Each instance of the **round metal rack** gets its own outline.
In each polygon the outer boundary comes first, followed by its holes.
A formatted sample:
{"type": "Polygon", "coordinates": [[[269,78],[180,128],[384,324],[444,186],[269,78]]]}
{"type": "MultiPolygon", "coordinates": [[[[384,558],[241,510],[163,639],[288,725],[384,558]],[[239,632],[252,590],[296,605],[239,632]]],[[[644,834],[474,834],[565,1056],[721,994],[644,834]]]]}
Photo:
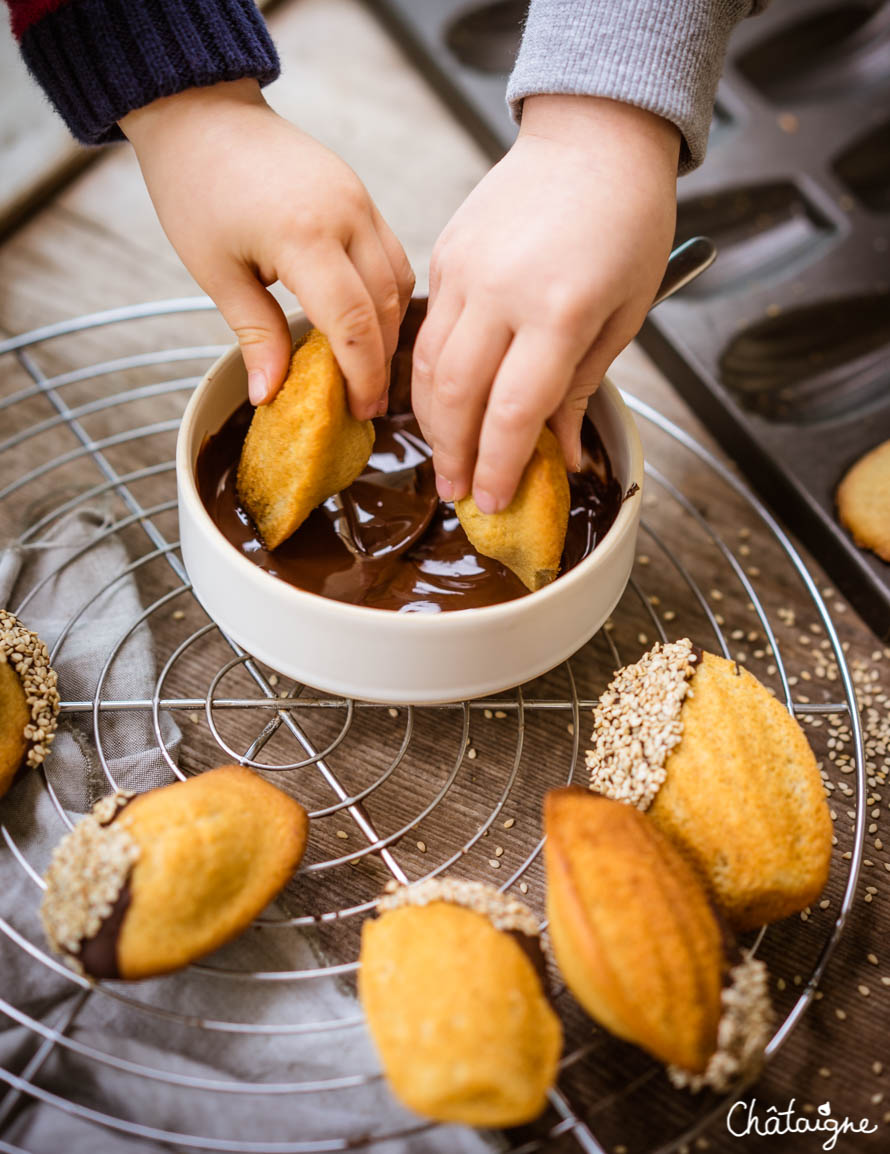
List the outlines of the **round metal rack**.
{"type": "MultiPolygon", "coordinates": [[[[178,334],[217,322],[205,297],[114,310],[42,328],[0,343],[3,383],[0,403],[0,509],[20,555],[47,542],[47,534],[80,509],[102,509],[93,535],[31,584],[19,580],[9,607],[26,621],[44,586],[80,558],[115,541],[127,551],[123,562],[102,575],[53,640],[53,660],[59,662],[105,596],[131,584],[141,605],[102,655],[94,685],[74,695],[62,677],[62,724],[75,726],[100,772],[85,791],[97,797],[115,785],[122,725],[146,735],[164,780],[183,779],[221,761],[239,761],[270,776],[311,810],[310,850],[283,901],[247,932],[259,952],[228,949],[178,975],[142,985],[87,981],[52,957],[32,915],[0,898],[0,950],[48,974],[62,994],[51,1005],[24,1004],[4,981],[0,1011],[25,1040],[10,1068],[0,1068],[0,1151],[19,1151],[17,1125],[32,1110],[63,1112],[73,1123],[96,1125],[102,1151],[166,1148],[251,1154],[301,1154],[357,1148],[432,1150],[431,1126],[402,1112],[337,1129],[355,1101],[387,1095],[378,1069],[354,1068],[353,1055],[365,1040],[359,1004],[351,1001],[360,925],[387,880],[406,882],[446,873],[481,878],[523,897],[544,916],[539,808],[545,789],[585,778],[583,754],[591,711],[612,670],[660,639],[684,636],[739,661],[754,644],[751,667],[809,728],[818,755],[826,722],[845,731],[852,787],[846,787],[851,819],[834,863],[832,907],[760,932],[749,944],[769,961],[791,949],[801,958],[802,980],[782,1001],[767,1058],[773,1059],[807,1009],[849,912],[862,859],[865,827],[865,768],[855,693],[839,639],[817,585],[787,535],[742,481],[709,451],[642,401],[628,396],[647,446],[647,484],[637,566],[612,620],[571,661],[532,684],[492,698],[436,707],[396,707],[334,699],[280,679],[218,631],[192,596],[175,537],[174,435],[187,397],[218,345],[160,346],[165,321],[175,320],[178,334]],[[806,594],[826,666],[802,697],[782,648],[790,627],[775,590],[794,586],[806,594]],[[155,656],[146,692],[120,696],[116,671],[150,630],[155,656]],[[763,553],[769,572],[761,583],[739,546],[715,533],[709,511],[718,503],[735,514],[742,536],[763,553]],[[307,991],[331,982],[347,1012],[318,1017],[307,991]],[[313,1067],[312,1055],[335,1039],[339,1068],[313,1067]],[[269,994],[275,1013],[253,1017],[254,997],[269,994]],[[125,1090],[150,1083],[157,1110],[144,1111],[145,1094],[125,1090]],[[128,1040],[149,1033],[155,1048],[137,1053],[128,1040]],[[307,1130],[301,1106],[311,1101],[318,1132],[307,1130]],[[96,350],[108,347],[126,353],[97,363],[96,350]],[[165,1063],[165,1047],[195,1064],[165,1063]],[[189,1128],[192,1114],[206,1121],[213,1102],[214,1123],[189,1128]],[[239,1065],[215,1059],[236,1045],[239,1065]],[[276,1066],[277,1045],[287,1045],[290,1057],[276,1066]],[[110,1015],[113,1031],[95,1029],[110,1015]]],[[[726,1109],[733,1096],[693,1095],[671,1089],[657,1064],[592,1027],[562,990],[555,1000],[566,1024],[567,1045],[558,1085],[540,1122],[498,1140],[512,1154],[575,1149],[601,1154],[630,1133],[645,1102],[650,1151],[673,1151],[726,1109]]],[[[48,851],[33,852],[16,798],[20,782],[0,805],[2,869],[26,878],[35,909],[48,851]]],[[[64,805],[71,786],[52,757],[41,772],[46,845],[56,842],[77,818],[64,805]]]]}

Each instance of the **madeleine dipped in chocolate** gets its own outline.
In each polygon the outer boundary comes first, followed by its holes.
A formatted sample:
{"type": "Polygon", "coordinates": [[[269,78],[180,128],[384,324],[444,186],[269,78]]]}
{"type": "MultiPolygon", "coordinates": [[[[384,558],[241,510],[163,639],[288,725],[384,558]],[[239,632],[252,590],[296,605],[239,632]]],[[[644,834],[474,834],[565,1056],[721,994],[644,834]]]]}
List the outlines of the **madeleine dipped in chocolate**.
{"type": "Polygon", "coordinates": [[[239,934],[278,893],[296,869],[305,849],[308,821],[303,807],[247,768],[228,766],[136,796],[120,793],[103,798],[56,847],[48,872],[41,916],[50,945],[75,968],[98,978],[141,979],[173,971],[207,954],[239,934]]]}
{"type": "Polygon", "coordinates": [[[638,662],[619,671],[594,710],[594,746],[587,754],[592,790],[639,807],[696,867],[730,924],[740,931],[778,920],[809,906],[825,887],[830,863],[832,825],[816,760],[797,721],[750,673],[729,660],[698,650],[686,639],[654,648],[638,662]]]}
{"type": "Polygon", "coordinates": [[[470,495],[455,502],[455,510],[470,542],[479,552],[500,562],[513,571],[531,591],[539,589],[557,577],[564,548],[570,508],[570,491],[564,458],[557,439],[548,427],[544,426],[533,454],[525,469],[512,502],[505,510],[492,514],[483,513],[470,495]]]}
{"type": "Polygon", "coordinates": [[[548,1000],[536,918],[523,904],[479,883],[433,879],[395,892],[379,902],[380,917],[364,923],[360,958],[359,995],[392,1092],[406,1107],[434,1120],[486,1127],[508,1127],[531,1121],[544,1109],[548,1089],[554,1084],[562,1042],[561,1025],[548,1000]]]}
{"type": "Polygon", "coordinates": [[[0,798],[8,790],[18,770],[24,766],[35,768],[41,764],[48,753],[55,734],[59,704],[56,672],[51,668],[47,647],[38,635],[27,629],[12,612],[0,609],[0,798]]]}
{"type": "Polygon", "coordinates": [[[349,412],[344,378],[326,336],[313,329],[297,343],[284,385],[272,401],[256,409],[244,443],[237,474],[237,488],[240,499],[254,521],[267,547],[273,550],[294,533],[316,506],[347,487],[365,470],[374,442],[374,429],[371,421],[357,421],[349,412]]]}
{"type": "Polygon", "coordinates": [[[550,791],[545,800],[545,857],[547,870],[549,931],[556,960],[570,990],[591,1016],[616,1035],[634,1043],[668,1065],[674,1083],[698,1088],[706,1084],[720,1090],[760,1065],[771,1022],[765,966],[749,958],[732,967],[725,955],[724,935],[715,912],[694,870],[654,825],[632,807],[596,795],[577,786],[550,791]]]}
{"type": "Polygon", "coordinates": [[[544,803],[549,931],[557,963],[571,991],[588,1013],[614,1033],[640,1046],[663,1061],[700,1074],[716,1048],[724,961],[721,930],[699,880],[670,843],[637,811],[574,786],[549,792],[544,803]]]}

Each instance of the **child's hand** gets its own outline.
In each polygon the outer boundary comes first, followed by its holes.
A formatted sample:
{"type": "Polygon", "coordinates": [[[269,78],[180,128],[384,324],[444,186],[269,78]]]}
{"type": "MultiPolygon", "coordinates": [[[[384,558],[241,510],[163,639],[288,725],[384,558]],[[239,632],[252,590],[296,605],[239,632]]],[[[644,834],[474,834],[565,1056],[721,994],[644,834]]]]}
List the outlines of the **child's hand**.
{"type": "Polygon", "coordinates": [[[432,449],[442,499],[461,498],[471,489],[481,510],[493,513],[509,504],[545,420],[558,436],[570,470],[579,467],[579,433],[586,404],[613,359],[638,331],[664,273],[674,229],[679,133],[672,124],[644,110],[592,97],[538,96],[525,99],[520,135],[508,154],[481,182],[444,229],[432,257],[430,312],[419,334],[414,354],[413,407],[432,449]]]}
{"type": "Polygon", "coordinates": [[[186,267],[215,302],[238,338],[248,372],[250,399],[256,404],[270,399],[281,385],[288,366],[292,344],[282,310],[265,287],[278,279],[297,296],[314,325],[327,335],[346,378],[351,410],[359,420],[374,416],[385,402],[390,360],[396,348],[398,329],[415,281],[403,250],[353,171],[334,154],[277,115],[267,106],[254,79],[194,89],[160,100],[125,117],[120,126],[133,143],[161,223],[186,267]]]}

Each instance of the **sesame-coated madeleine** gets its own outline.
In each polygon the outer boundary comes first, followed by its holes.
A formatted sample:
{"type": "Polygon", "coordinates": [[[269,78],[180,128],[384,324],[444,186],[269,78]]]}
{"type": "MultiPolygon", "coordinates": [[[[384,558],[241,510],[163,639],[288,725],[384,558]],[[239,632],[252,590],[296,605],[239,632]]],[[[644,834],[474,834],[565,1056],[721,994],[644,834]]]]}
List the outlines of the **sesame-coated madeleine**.
{"type": "Polygon", "coordinates": [[[274,549],[293,534],[315,507],[347,487],[365,470],[374,442],[374,429],[371,421],[357,421],[349,412],[344,378],[326,337],[313,328],[297,343],[285,383],[272,401],[256,409],[244,443],[237,475],[237,492],[269,549],[274,549]]]}
{"type": "Polygon", "coordinates": [[[586,753],[593,791],[638,806],[696,867],[731,925],[741,931],[783,918],[814,902],[826,883],[830,861],[832,828],[823,787],[812,750],[795,718],[748,672],[729,660],[695,649],[688,639],[656,646],[635,663],[618,672],[594,711],[593,748],[586,753]]]}
{"type": "Polygon", "coordinates": [[[724,964],[722,932],[700,881],[671,844],[636,809],[595,795],[577,786],[548,792],[544,806],[549,930],[557,965],[573,994],[590,1015],[618,1036],[635,1043],[664,1062],[699,1075],[716,1049],[724,964]]]}
{"type": "Polygon", "coordinates": [[[47,875],[41,916],[50,945],[77,969],[99,978],[141,979],[173,971],[214,950],[241,932],[281,889],[294,872],[305,850],[308,822],[303,807],[247,768],[227,766],[136,796],[120,793],[103,798],[56,847],[47,875]]]}
{"type": "Polygon", "coordinates": [[[392,1092],[408,1108],[438,1121],[489,1127],[508,1127],[531,1121],[544,1109],[547,1092],[555,1080],[562,1043],[561,1025],[548,1000],[537,920],[524,904],[480,883],[434,879],[397,890],[379,902],[380,917],[364,922],[360,960],[359,995],[392,1092]]]}
{"type": "Polygon", "coordinates": [[[55,734],[59,704],[56,672],[50,667],[48,651],[43,641],[26,627],[10,612],[0,609],[0,798],[7,791],[19,769],[24,766],[34,768],[40,765],[48,753],[55,734]]]}
{"type": "Polygon", "coordinates": [[[570,492],[564,457],[557,439],[548,427],[544,425],[533,454],[525,469],[512,502],[504,511],[491,514],[481,512],[471,495],[455,502],[455,510],[470,542],[479,553],[497,560],[512,570],[531,591],[539,589],[557,577],[564,548],[570,509],[570,492]]]}

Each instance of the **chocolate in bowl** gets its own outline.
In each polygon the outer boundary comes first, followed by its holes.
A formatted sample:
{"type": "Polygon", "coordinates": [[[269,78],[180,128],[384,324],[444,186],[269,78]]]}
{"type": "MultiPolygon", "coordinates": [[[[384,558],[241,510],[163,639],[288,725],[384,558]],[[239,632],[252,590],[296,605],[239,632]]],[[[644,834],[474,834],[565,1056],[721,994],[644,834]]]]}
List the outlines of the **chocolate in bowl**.
{"type": "MultiPolygon", "coordinates": [[[[588,412],[606,447],[619,490],[625,494],[613,524],[591,553],[535,594],[461,612],[383,612],[308,592],[269,574],[228,541],[206,509],[197,486],[196,466],[201,450],[247,398],[246,373],[238,347],[233,345],[207,372],[186,406],[177,442],[176,462],[181,553],[195,595],[230,643],[281,674],[327,694],[398,705],[453,702],[509,689],[561,664],[597,631],[619,601],[633,565],[644,478],[642,448],[633,418],[617,389],[607,379],[589,402],[588,412]]],[[[405,351],[396,357],[392,397],[392,412],[407,411],[411,342],[425,310],[425,301],[412,301],[403,330],[405,351]]],[[[288,320],[295,341],[310,327],[303,313],[296,312],[288,320]]]]}
{"type": "MultiPolygon", "coordinates": [[[[364,474],[340,495],[341,505],[332,499],[315,509],[293,535],[273,551],[267,549],[238,496],[236,486],[237,465],[253,409],[245,402],[233,413],[218,432],[204,441],[196,462],[196,481],[204,507],[229,542],[254,564],[295,587],[339,601],[398,612],[437,612],[494,605],[527,595],[528,590],[507,567],[478,553],[468,540],[452,506],[438,500],[430,454],[411,411],[391,412],[375,421],[375,447],[364,474]],[[351,551],[336,530],[336,522],[343,516],[360,553],[351,551]]],[[[580,473],[570,476],[571,508],[561,573],[573,567],[594,549],[615,520],[622,501],[622,489],[613,475],[608,455],[593,425],[585,419],[582,438],[583,462],[580,473]]],[[[403,390],[397,386],[393,391],[394,402],[403,390]]]]}

